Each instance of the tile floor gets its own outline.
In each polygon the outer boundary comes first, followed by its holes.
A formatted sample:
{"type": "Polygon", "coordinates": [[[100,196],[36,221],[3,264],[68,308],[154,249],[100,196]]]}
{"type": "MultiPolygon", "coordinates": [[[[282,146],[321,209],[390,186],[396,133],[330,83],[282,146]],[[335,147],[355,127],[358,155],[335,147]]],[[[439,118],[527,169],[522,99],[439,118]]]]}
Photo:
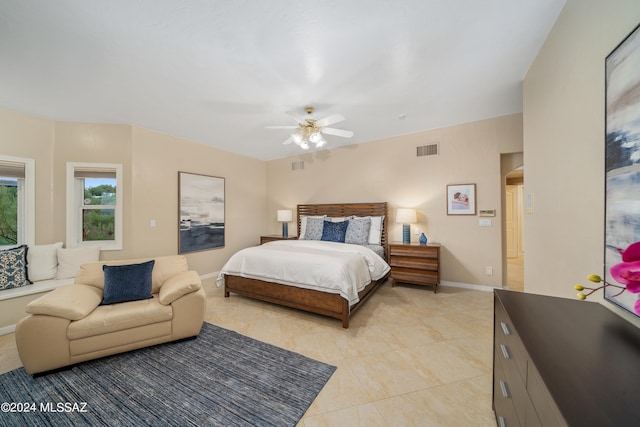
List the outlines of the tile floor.
{"type": "MultiPolygon", "coordinates": [[[[493,293],[441,286],[436,295],[430,289],[401,285],[393,288],[387,282],[353,315],[349,329],[343,329],[339,321],[247,299],[234,295],[224,299],[222,290],[213,286],[213,279],[205,282],[208,296],[206,320],[212,323],[334,365],[338,368],[300,422],[299,427],[333,426],[496,426],[491,406],[492,388],[493,293]]],[[[14,335],[0,336],[0,372],[5,372],[21,366],[15,346],[14,335]]]]}

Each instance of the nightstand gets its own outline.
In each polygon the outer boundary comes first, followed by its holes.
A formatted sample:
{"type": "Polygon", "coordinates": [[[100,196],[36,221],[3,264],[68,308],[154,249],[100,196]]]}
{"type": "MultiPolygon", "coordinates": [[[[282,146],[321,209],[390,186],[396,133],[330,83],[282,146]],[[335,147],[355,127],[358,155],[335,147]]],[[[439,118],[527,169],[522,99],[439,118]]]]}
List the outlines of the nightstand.
{"type": "Polygon", "coordinates": [[[281,234],[275,234],[271,235],[266,235],[260,236],[260,245],[261,245],[267,242],[281,240],[297,240],[297,236],[292,236],[284,237],[283,238],[281,234]]]}
{"type": "Polygon", "coordinates": [[[400,282],[421,285],[432,286],[434,293],[435,293],[440,282],[440,244],[434,243],[423,245],[416,243],[405,244],[401,243],[391,243],[389,246],[389,263],[391,267],[391,271],[390,276],[392,280],[392,286],[395,286],[396,282],[400,282]]]}

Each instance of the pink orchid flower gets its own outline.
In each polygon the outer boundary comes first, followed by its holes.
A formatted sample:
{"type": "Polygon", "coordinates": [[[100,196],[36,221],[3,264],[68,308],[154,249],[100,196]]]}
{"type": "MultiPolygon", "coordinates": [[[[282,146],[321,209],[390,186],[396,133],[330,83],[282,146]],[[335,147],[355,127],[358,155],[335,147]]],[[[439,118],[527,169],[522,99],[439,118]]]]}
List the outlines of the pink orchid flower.
{"type": "Polygon", "coordinates": [[[629,246],[623,251],[621,253],[623,262],[627,262],[640,261],[640,241],[634,243],[629,246]]]}
{"type": "Polygon", "coordinates": [[[633,293],[640,293],[640,259],[639,261],[623,262],[615,265],[610,268],[610,272],[613,278],[618,282],[625,285],[628,292],[633,293]]]}

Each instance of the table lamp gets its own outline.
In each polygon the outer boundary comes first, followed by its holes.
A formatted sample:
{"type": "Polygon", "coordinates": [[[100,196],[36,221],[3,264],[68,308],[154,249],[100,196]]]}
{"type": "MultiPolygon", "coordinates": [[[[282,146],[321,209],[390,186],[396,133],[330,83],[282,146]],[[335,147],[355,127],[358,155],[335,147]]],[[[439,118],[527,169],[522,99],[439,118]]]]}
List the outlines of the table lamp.
{"type": "Polygon", "coordinates": [[[287,239],[288,235],[288,222],[292,221],[292,211],[290,210],[277,210],[277,220],[278,222],[282,222],[282,237],[287,239]]]}
{"type": "Polygon", "coordinates": [[[410,244],[410,223],[417,223],[416,209],[398,208],[396,215],[396,222],[403,224],[403,244],[410,244]]]}

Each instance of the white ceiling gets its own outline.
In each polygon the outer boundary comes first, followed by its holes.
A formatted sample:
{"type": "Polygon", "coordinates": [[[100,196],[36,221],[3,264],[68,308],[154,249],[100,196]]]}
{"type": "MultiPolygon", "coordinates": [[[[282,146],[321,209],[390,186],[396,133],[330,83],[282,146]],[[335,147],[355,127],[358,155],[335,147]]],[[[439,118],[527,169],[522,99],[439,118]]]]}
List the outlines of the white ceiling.
{"type": "Polygon", "coordinates": [[[347,119],[333,127],[355,131],[351,140],[327,135],[327,149],[514,113],[522,111],[521,82],[566,1],[562,0],[175,0],[1,0],[0,5],[0,107],[56,120],[133,124],[267,161],[301,153],[295,144],[281,145],[289,135],[286,130],[266,130],[265,125],[295,125],[287,110],[304,116],[304,105],[316,106],[316,119],[338,112],[347,119]]]}

